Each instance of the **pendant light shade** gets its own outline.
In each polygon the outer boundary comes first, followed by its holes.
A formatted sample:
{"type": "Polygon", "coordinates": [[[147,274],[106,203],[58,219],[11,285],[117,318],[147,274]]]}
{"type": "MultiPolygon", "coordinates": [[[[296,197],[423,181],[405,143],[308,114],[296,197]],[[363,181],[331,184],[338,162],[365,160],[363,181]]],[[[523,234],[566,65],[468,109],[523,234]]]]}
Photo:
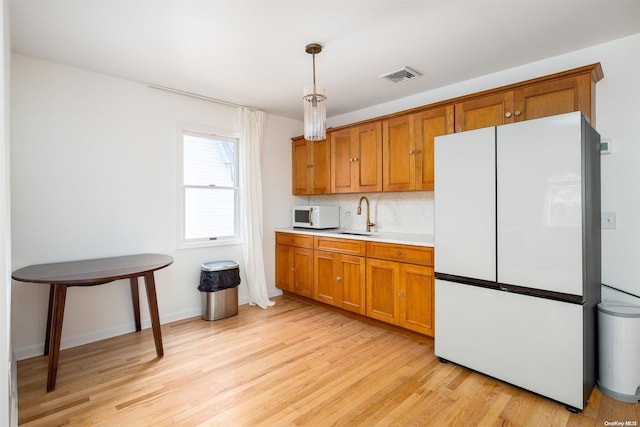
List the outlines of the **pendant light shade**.
{"type": "Polygon", "coordinates": [[[313,84],[305,87],[303,99],[304,109],[304,139],[313,141],[326,139],[326,93],[323,87],[316,84],[315,75],[315,54],[320,53],[322,49],[321,45],[313,43],[306,46],[305,51],[313,56],[313,84]]]}

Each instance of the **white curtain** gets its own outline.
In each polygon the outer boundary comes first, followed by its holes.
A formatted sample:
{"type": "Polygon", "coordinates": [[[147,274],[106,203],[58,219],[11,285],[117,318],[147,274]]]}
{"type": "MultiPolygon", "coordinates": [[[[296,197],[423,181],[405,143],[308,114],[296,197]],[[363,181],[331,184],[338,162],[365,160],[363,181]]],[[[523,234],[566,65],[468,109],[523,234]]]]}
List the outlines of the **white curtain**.
{"type": "Polygon", "coordinates": [[[238,108],[241,133],[239,145],[239,173],[242,245],[243,249],[244,268],[250,297],[250,304],[259,306],[264,309],[276,303],[269,300],[264,266],[263,245],[263,218],[261,152],[266,116],[266,112],[253,110],[246,108],[238,108]]]}

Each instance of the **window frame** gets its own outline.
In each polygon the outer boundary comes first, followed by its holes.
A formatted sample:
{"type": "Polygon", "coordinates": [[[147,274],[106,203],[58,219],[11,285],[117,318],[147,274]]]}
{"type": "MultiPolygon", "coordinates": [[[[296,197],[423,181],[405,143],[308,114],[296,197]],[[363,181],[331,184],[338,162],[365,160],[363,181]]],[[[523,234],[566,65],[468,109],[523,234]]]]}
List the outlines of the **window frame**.
{"type": "Polygon", "coordinates": [[[239,134],[235,132],[221,131],[199,126],[178,126],[177,133],[177,196],[177,235],[178,249],[184,249],[232,245],[241,245],[240,204],[239,171],[239,134]],[[184,185],[184,135],[190,135],[207,138],[217,139],[231,142],[234,146],[234,159],[236,174],[233,187],[206,187],[194,185],[184,185]],[[209,188],[213,190],[234,188],[234,221],[235,229],[233,235],[213,238],[186,239],[185,233],[186,207],[185,201],[187,188],[209,188]]]}

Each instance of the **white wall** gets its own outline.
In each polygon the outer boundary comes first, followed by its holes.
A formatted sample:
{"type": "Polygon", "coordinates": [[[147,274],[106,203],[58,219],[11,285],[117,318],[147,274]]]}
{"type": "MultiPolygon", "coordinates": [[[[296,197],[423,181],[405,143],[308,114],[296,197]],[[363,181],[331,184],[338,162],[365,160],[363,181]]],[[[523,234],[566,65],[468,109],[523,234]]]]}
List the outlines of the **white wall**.
{"type": "MultiPolygon", "coordinates": [[[[174,257],[174,264],[156,273],[161,323],[200,315],[200,295],[197,288],[201,262],[223,259],[235,259],[243,272],[241,247],[237,245],[177,250],[177,198],[176,155],[178,129],[184,125],[216,131],[239,133],[236,108],[158,90],[136,83],[14,54],[12,58],[12,190],[13,269],[39,263],[149,252],[165,253],[174,257]]],[[[62,343],[63,348],[132,331],[134,327],[129,290],[125,280],[101,286],[70,289],[67,296],[62,343]]],[[[279,225],[280,208],[272,203],[290,206],[290,160],[280,163],[281,158],[290,159],[290,137],[301,132],[301,122],[268,115],[263,153],[265,212],[266,273],[271,295],[280,293],[274,285],[272,228],[279,225]]],[[[13,282],[13,319],[14,345],[18,358],[41,354],[44,340],[48,286],[13,282]]],[[[149,325],[146,297],[142,294],[143,328],[149,325]]],[[[239,288],[240,301],[248,302],[248,291],[244,282],[239,288]]]]}
{"type": "MultiPolygon", "coordinates": [[[[496,87],[598,62],[602,64],[605,78],[596,85],[596,126],[602,137],[613,140],[613,153],[602,157],[602,211],[615,211],[617,219],[617,228],[613,230],[602,230],[602,282],[640,296],[640,89],[640,33],[622,39],[519,67],[503,71],[365,109],[334,117],[329,120],[329,125],[337,126],[496,87]]],[[[640,304],[640,300],[603,287],[603,300],[640,304]]]]}

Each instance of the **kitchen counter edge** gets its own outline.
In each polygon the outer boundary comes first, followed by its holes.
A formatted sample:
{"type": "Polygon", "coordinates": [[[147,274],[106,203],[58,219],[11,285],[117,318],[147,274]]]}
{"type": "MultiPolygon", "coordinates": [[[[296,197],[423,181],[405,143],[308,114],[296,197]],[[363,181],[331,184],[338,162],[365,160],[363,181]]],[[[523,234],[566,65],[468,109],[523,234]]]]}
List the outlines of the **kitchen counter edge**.
{"type": "Polygon", "coordinates": [[[288,228],[277,228],[273,231],[279,232],[327,237],[344,239],[390,243],[411,245],[429,247],[434,247],[434,235],[387,232],[373,232],[369,235],[356,235],[342,234],[340,233],[359,232],[355,230],[337,229],[323,230],[303,229],[287,227],[288,228]]]}

